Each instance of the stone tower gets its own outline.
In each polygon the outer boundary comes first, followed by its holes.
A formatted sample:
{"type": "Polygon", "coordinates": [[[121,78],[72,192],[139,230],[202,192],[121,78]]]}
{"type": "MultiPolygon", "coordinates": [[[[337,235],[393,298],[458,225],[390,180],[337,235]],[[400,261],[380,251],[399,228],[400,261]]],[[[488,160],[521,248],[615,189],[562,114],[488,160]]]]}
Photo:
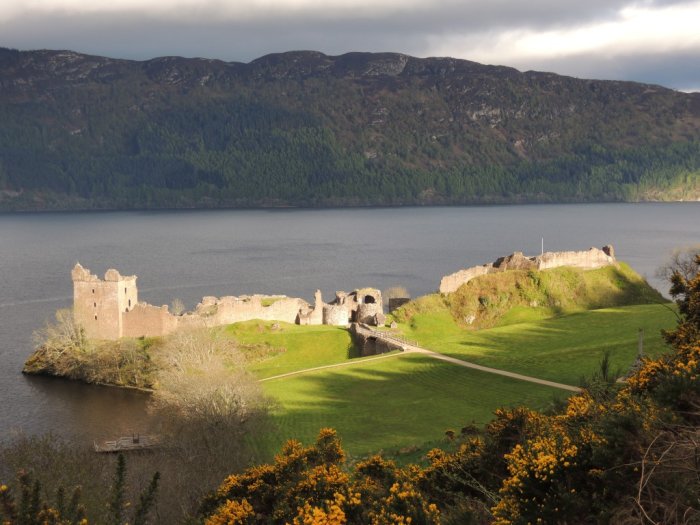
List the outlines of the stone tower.
{"type": "Polygon", "coordinates": [[[74,304],[73,308],[75,319],[83,328],[87,337],[94,339],[117,339],[123,336],[123,313],[130,311],[138,302],[138,294],[136,284],[136,276],[122,276],[117,270],[109,269],[105,274],[104,281],[77,263],[72,271],[72,276],[74,292],[74,304]]]}

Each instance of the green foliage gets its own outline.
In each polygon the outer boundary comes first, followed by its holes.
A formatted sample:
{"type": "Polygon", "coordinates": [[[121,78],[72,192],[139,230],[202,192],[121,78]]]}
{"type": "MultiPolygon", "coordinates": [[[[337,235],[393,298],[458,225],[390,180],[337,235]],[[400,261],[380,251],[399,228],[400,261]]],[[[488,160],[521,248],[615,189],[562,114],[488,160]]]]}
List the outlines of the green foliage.
{"type": "Polygon", "coordinates": [[[700,339],[700,253],[697,253],[692,263],[692,271],[686,273],[677,268],[671,276],[672,286],[670,292],[675,299],[683,319],[681,326],[674,331],[665,334],[666,338],[671,344],[679,345],[700,339]]]}
{"type": "MultiPolygon", "coordinates": [[[[674,296],[679,292],[683,296],[680,310],[683,316],[675,330],[667,333],[674,349],[656,359],[647,359],[624,385],[613,385],[609,379],[605,388],[600,388],[601,381],[589,381],[594,387],[570,398],[565,411],[549,416],[534,414],[529,418],[529,434],[519,441],[505,457],[508,463],[508,473],[500,491],[502,498],[493,510],[500,525],[530,522],[540,519],[548,522],[607,523],[638,522],[661,523],[695,523],[700,517],[697,495],[700,490],[700,471],[696,459],[700,451],[697,440],[700,399],[700,343],[697,320],[682,304],[697,304],[700,293],[700,272],[693,276],[674,279],[674,296]]],[[[605,379],[607,367],[604,360],[598,379],[605,379]]]]}
{"type": "Polygon", "coordinates": [[[125,509],[125,485],[126,465],[124,457],[122,453],[119,453],[117,457],[117,462],[116,469],[112,486],[112,493],[109,502],[109,507],[111,518],[111,523],[114,525],[121,525],[123,520],[123,513],[125,509]]]}
{"type": "Polygon", "coordinates": [[[148,522],[149,511],[154,507],[156,499],[160,478],[159,472],[155,472],[151,481],[139,498],[139,502],[135,510],[133,525],[146,525],[148,522]]]}
{"type": "Polygon", "coordinates": [[[66,69],[52,51],[38,57],[31,52],[15,54],[2,50],[0,73],[17,80],[0,101],[0,207],[4,209],[142,207],[417,204],[690,199],[700,195],[700,144],[691,95],[629,83],[623,84],[526,73],[453,60],[447,67],[440,59],[411,59],[401,75],[365,75],[377,57],[363,54],[359,68],[349,67],[347,57],[281,55],[246,65],[173,59],[143,63],[102,60],[77,55],[66,69]],[[46,75],[46,60],[59,65],[46,75]],[[75,67],[90,71],[76,79],[75,67]]]}
{"type": "MultiPolygon", "coordinates": [[[[85,509],[81,502],[81,490],[79,486],[72,491],[70,501],[65,502],[65,487],[61,484],[56,491],[55,503],[52,505],[42,499],[42,485],[38,478],[34,479],[28,471],[20,471],[17,476],[17,487],[20,498],[15,497],[11,488],[4,484],[0,484],[0,518],[3,524],[12,525],[88,525],[85,509]]],[[[129,505],[126,496],[126,464],[123,454],[118,454],[112,488],[107,502],[109,522],[118,525],[125,524],[125,512],[129,505]]],[[[133,525],[147,525],[149,521],[149,514],[154,507],[158,488],[159,474],[155,473],[151,482],[141,495],[134,513],[133,525]]]]}

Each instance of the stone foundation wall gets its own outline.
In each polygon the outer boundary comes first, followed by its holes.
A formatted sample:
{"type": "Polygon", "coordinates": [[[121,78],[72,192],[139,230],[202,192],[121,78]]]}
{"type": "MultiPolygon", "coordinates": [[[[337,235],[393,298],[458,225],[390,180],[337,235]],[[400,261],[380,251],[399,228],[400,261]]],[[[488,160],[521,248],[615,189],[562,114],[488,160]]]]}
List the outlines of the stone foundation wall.
{"type": "Polygon", "coordinates": [[[299,314],[299,325],[323,325],[323,307],[316,307],[312,309],[302,310],[299,314]]]}

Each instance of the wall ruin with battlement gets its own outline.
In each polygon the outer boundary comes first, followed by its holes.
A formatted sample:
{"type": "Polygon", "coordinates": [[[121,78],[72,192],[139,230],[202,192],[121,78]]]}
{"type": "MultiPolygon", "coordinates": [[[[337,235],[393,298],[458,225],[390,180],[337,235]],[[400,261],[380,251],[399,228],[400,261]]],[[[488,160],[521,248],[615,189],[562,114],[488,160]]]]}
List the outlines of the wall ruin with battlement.
{"type": "Polygon", "coordinates": [[[471,280],[482,275],[512,270],[543,270],[567,266],[585,269],[595,269],[616,264],[614,249],[610,244],[600,249],[593,247],[585,251],[546,252],[538,256],[527,257],[521,252],[516,252],[508,256],[500,258],[491,263],[480,266],[471,267],[443,277],[441,281],[439,291],[444,294],[452,293],[471,280]]]}
{"type": "Polygon", "coordinates": [[[103,280],[77,263],[72,272],[74,291],[74,316],[78,324],[83,327],[88,338],[114,340],[122,337],[163,336],[180,329],[218,326],[256,319],[310,325],[328,324],[346,326],[352,322],[362,321],[368,324],[380,324],[384,322],[381,293],[377,289],[367,288],[350,292],[336,292],[336,298],[330,303],[324,303],[320,291],[316,291],[314,306],[304,300],[280,295],[268,295],[204,297],[194,310],[181,315],[173,315],[167,306],[157,306],[138,302],[137,276],[123,276],[114,269],[108,270],[103,280]]]}

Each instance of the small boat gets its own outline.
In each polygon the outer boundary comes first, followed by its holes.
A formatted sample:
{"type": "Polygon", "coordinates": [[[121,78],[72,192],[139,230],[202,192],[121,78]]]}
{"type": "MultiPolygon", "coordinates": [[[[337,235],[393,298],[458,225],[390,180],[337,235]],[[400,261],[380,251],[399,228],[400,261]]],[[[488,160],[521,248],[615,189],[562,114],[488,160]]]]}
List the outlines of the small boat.
{"type": "Polygon", "coordinates": [[[94,448],[97,453],[113,453],[136,450],[140,450],[152,448],[158,444],[158,440],[155,436],[147,435],[142,436],[138,434],[132,434],[132,436],[122,437],[112,441],[105,441],[99,444],[94,441],[94,448]]]}

